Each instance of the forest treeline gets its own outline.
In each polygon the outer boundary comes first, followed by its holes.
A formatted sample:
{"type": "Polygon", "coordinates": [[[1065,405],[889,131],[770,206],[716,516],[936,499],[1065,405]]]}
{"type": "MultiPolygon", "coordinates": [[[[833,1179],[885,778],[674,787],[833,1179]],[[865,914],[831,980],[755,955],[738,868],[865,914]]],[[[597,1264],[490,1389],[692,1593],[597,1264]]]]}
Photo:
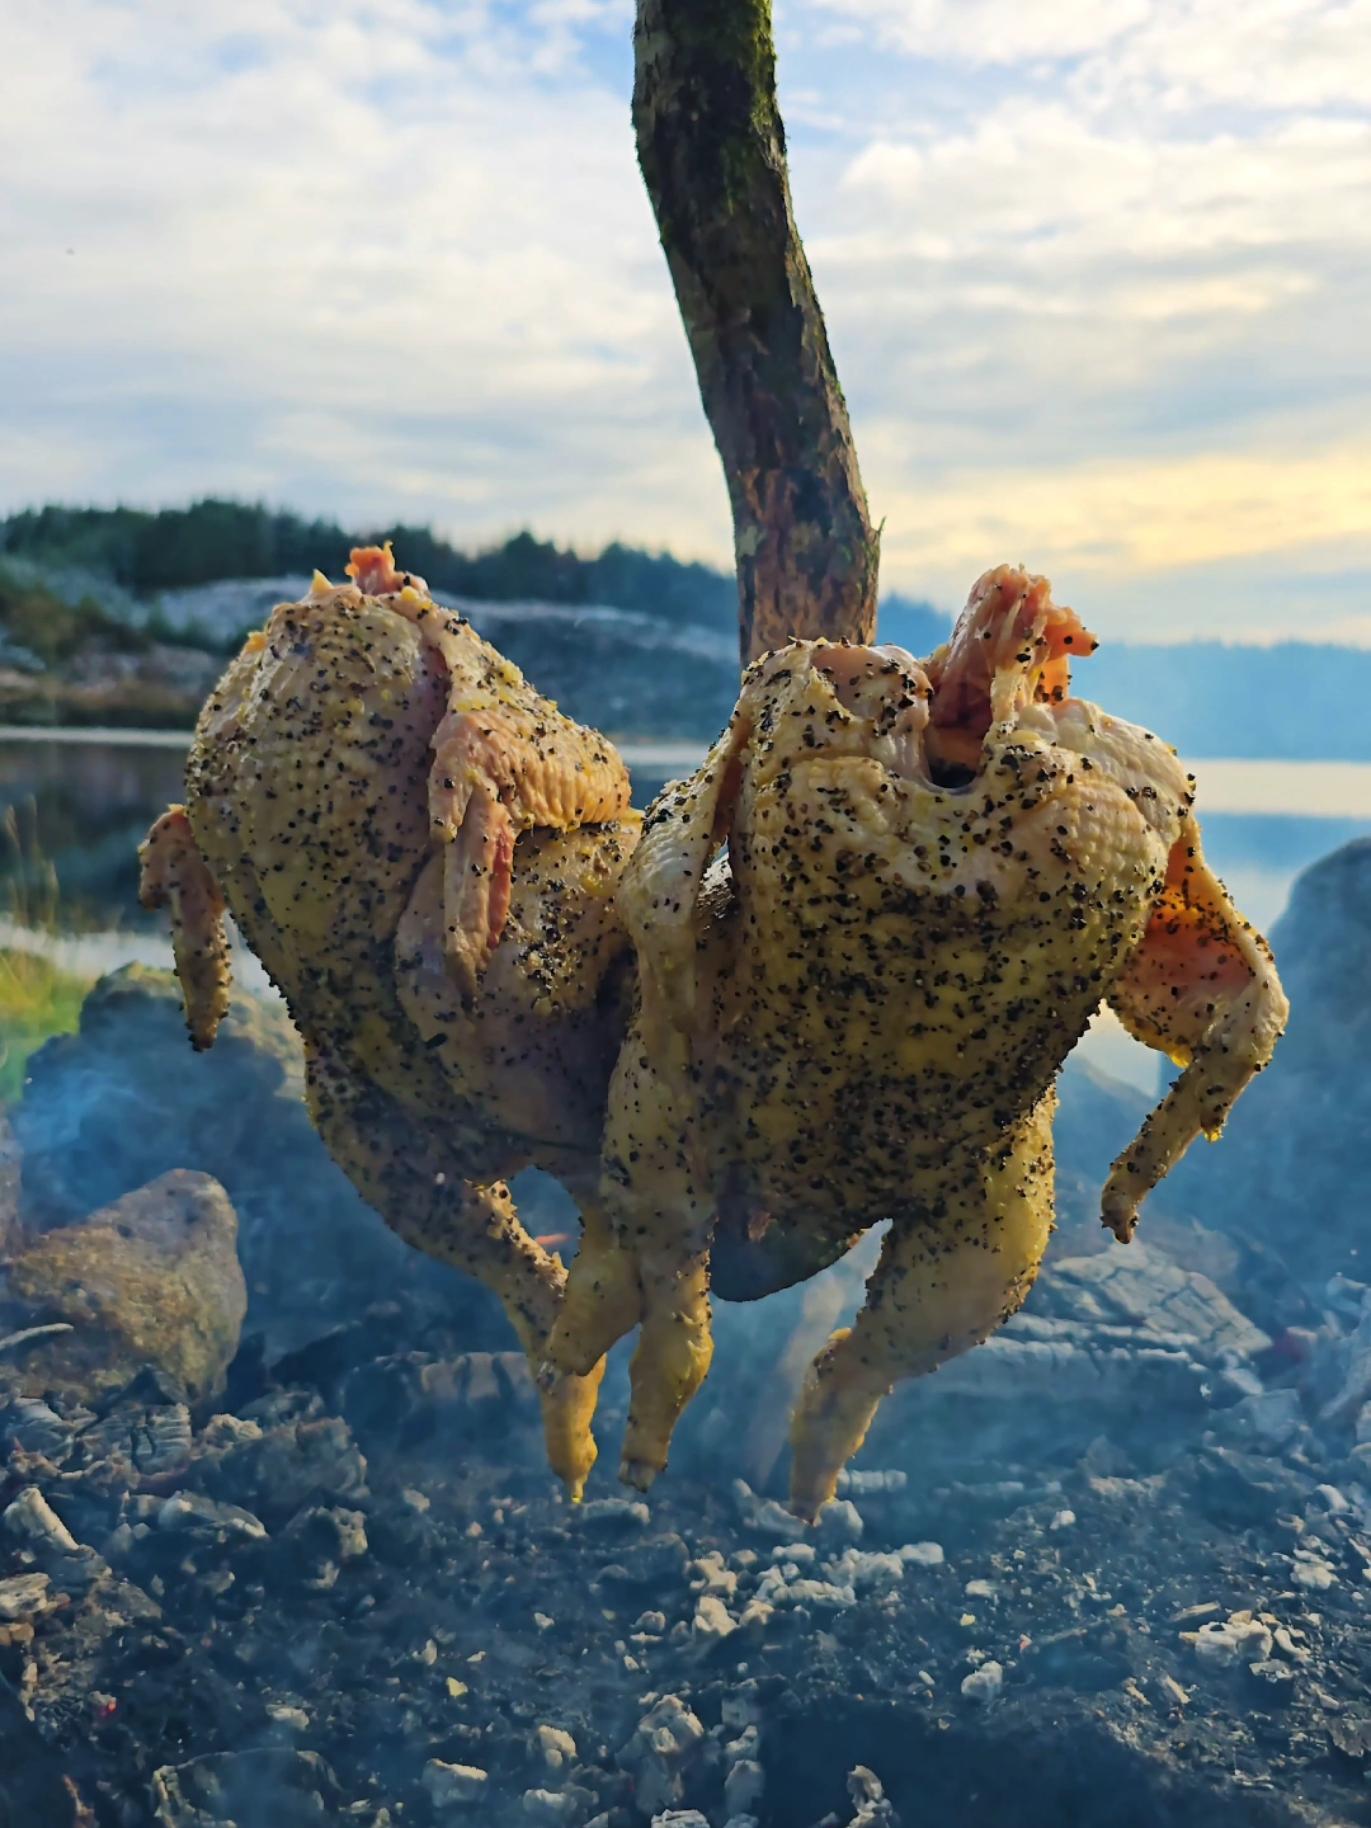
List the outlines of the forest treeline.
{"type": "Polygon", "coordinates": [[[589,558],[523,531],[488,549],[465,553],[424,526],[402,524],[347,530],[332,520],[312,519],[261,505],[208,498],[186,507],[160,510],[81,508],[50,505],[14,514],[0,525],[0,553],[56,570],[84,571],[103,577],[140,599],[226,579],[247,579],[321,570],[340,579],[351,547],[391,538],[405,567],[425,577],[433,589],[485,601],[538,600],[566,605],[603,604],[674,620],[731,629],[738,613],[733,579],[710,568],[615,542],[589,558]]]}
{"type": "MultiPolygon", "coordinates": [[[[732,634],[737,618],[736,586],[729,573],[616,542],[588,556],[521,532],[492,547],[466,553],[423,526],[398,525],[353,529],[256,504],[209,498],[185,507],[157,511],[43,506],[0,520],[0,634],[11,649],[49,667],[60,667],[82,651],[138,652],[159,639],[225,652],[246,628],[202,632],[164,622],[157,611],[159,595],[228,580],[306,575],[317,566],[340,579],[351,546],[392,537],[402,564],[426,577],[436,593],[479,601],[598,605],[633,611],[673,627],[693,624],[732,634]]],[[[1109,642],[1078,676],[1078,690],[1121,716],[1154,728],[1188,755],[1371,760],[1371,727],[1363,708],[1371,697],[1371,650],[1307,643],[1260,647],[1215,643],[1148,647],[1109,642]]],[[[880,636],[925,655],[947,634],[948,618],[924,602],[890,594],[881,603],[880,636]]],[[[529,628],[533,668],[540,678],[537,661],[548,664],[548,633],[529,628]]],[[[640,677],[643,669],[623,654],[623,678],[640,677]]]]}

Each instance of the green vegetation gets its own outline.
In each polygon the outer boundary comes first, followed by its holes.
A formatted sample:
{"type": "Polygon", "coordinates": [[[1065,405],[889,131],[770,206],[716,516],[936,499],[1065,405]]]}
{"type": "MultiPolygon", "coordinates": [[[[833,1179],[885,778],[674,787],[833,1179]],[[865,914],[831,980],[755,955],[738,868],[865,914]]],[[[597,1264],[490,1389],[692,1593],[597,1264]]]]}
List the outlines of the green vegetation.
{"type": "Polygon", "coordinates": [[[30,1055],[52,1035],[74,1031],[78,1025],[82,1003],[90,986],[86,980],[63,971],[41,955],[14,948],[0,948],[0,1103],[8,1103],[20,1096],[30,1055]]]}
{"type": "MultiPolygon", "coordinates": [[[[81,1005],[90,984],[79,976],[62,970],[41,954],[18,946],[0,948],[0,1103],[12,1101],[21,1092],[28,1059],[41,1044],[54,1034],[73,1031],[78,1025],[81,1005]]],[[[36,816],[31,809],[23,819],[13,805],[6,807],[0,826],[10,856],[7,892],[9,922],[32,932],[39,942],[60,932],[60,889],[56,871],[36,840],[36,816]]]]}

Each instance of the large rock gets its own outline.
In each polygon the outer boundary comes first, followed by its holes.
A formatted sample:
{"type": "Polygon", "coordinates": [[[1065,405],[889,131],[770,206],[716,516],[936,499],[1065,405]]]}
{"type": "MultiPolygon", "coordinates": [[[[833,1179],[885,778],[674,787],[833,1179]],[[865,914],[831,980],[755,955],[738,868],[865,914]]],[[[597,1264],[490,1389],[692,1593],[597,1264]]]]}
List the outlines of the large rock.
{"type": "Polygon", "coordinates": [[[0,1110],[0,1259],[17,1249],[22,1230],[20,1216],[20,1162],[18,1148],[8,1116],[0,1110]]]}
{"type": "Polygon", "coordinates": [[[23,1154],[22,1211],[31,1230],[69,1224],[173,1169],[189,1168],[211,1175],[226,1188],[240,1219],[239,1251],[252,1299],[249,1328],[263,1336],[269,1354],[299,1346],[383,1297],[427,1298],[429,1306],[470,1322],[469,1345],[503,1344],[507,1332],[493,1300],[467,1280],[406,1248],[365,1204],[325,1151],[303,1104],[302,1045],[281,1004],[237,994],[212,1051],[195,1056],[188,1045],[179,988],[172,973],[133,964],[98,981],[84,1003],[78,1033],[53,1039],[31,1058],[25,1095],[12,1116],[23,1154]]]}
{"type": "Polygon", "coordinates": [[[1270,934],[1291,1007],[1289,1027],[1272,1064],[1242,1097],[1217,1148],[1194,1147],[1173,1178],[1174,1196],[1215,1226],[1259,1242],[1282,1259],[1292,1283],[1318,1288],[1336,1271],[1364,1280],[1371,1274],[1368,1217],[1371,1213],[1371,1071],[1371,838],[1346,845],[1307,869],[1295,882],[1287,909],[1270,934]]]}
{"type": "Polygon", "coordinates": [[[89,1217],[86,1221],[37,1236],[9,1263],[1,1281],[10,1320],[67,1327],[18,1344],[0,1358],[0,1381],[29,1395],[52,1392],[82,1401],[122,1387],[146,1364],[170,1374],[195,1398],[216,1391],[236,1350],[247,1305],[246,1287],[236,1252],[237,1220],[224,1189],[203,1173],[173,1171],[89,1217]]]}

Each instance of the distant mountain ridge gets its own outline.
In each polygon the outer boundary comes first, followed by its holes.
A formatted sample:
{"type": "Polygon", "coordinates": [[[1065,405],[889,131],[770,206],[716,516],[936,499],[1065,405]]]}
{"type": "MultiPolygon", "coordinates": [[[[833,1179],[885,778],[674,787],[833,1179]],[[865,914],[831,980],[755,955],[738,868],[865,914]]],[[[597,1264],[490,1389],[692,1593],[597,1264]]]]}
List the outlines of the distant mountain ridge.
{"type": "MultiPolygon", "coordinates": [[[[351,546],[392,537],[401,563],[424,576],[441,599],[459,604],[481,629],[573,713],[621,734],[710,736],[721,727],[736,691],[736,586],[729,573],[615,542],[594,555],[580,555],[524,531],[485,551],[464,553],[425,527],[399,525],[350,533],[335,523],[256,505],[209,498],[186,507],[157,511],[43,506],[0,521],[0,651],[32,656],[36,631],[60,621],[68,657],[86,629],[95,650],[119,648],[121,627],[140,639],[225,653],[283,597],[296,594],[316,566],[338,579],[351,546]]],[[[1371,651],[1305,643],[1258,647],[1206,642],[1182,646],[1107,644],[1076,673],[1076,690],[1118,715],[1154,729],[1188,756],[1371,761],[1371,651]]],[[[923,656],[947,637],[952,618],[927,602],[891,592],[880,605],[880,638],[923,656]]]]}

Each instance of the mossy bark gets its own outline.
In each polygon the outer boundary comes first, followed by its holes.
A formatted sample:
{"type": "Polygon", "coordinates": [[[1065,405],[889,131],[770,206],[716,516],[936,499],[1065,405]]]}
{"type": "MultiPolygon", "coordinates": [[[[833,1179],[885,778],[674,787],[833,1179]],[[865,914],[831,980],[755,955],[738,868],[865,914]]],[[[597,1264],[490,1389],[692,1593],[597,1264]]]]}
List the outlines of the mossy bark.
{"type": "Polygon", "coordinates": [[[654,209],[731,499],[740,600],[740,639],[744,662],[794,636],[868,640],[874,633],[879,539],[871,526],[846,409],[809,268],[793,217],[779,109],[769,0],[639,0],[635,35],[636,77],[633,109],[640,164],[654,209]]]}

